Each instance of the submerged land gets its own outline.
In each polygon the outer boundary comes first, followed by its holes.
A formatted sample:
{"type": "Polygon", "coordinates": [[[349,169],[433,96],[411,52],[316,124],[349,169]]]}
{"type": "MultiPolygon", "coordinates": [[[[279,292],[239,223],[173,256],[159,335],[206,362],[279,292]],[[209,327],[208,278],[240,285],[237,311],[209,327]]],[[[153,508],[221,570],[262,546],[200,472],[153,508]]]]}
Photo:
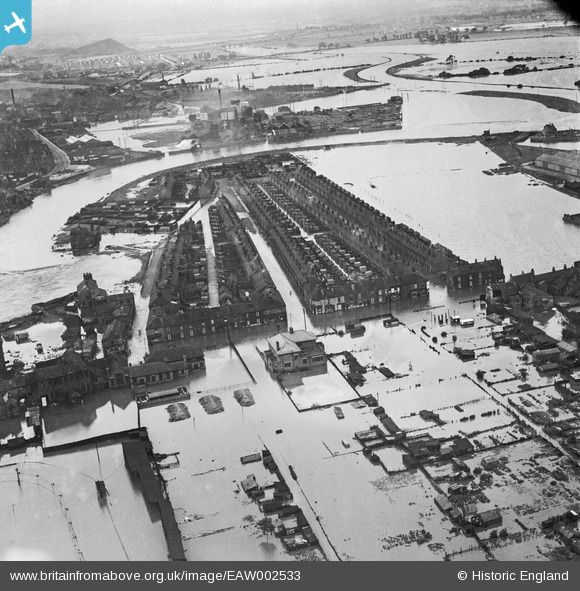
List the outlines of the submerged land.
{"type": "Polygon", "coordinates": [[[45,560],[574,560],[578,553],[580,392],[580,265],[577,260],[578,134],[570,119],[577,111],[573,28],[560,22],[543,37],[529,16],[527,33],[490,19],[468,26],[451,15],[443,24],[402,24],[382,32],[357,27],[282,31],[259,41],[170,47],[159,54],[108,40],[67,53],[21,55],[0,64],[12,79],[2,112],[1,221],[0,287],[3,309],[0,327],[0,469],[8,476],[1,488],[12,514],[0,543],[0,554],[6,561],[31,554],[45,560]],[[485,59],[507,69],[525,46],[538,69],[494,76],[511,90],[475,87],[467,74],[485,59]],[[462,75],[456,81],[437,76],[444,67],[462,75]],[[29,513],[40,497],[44,512],[29,513]]]}

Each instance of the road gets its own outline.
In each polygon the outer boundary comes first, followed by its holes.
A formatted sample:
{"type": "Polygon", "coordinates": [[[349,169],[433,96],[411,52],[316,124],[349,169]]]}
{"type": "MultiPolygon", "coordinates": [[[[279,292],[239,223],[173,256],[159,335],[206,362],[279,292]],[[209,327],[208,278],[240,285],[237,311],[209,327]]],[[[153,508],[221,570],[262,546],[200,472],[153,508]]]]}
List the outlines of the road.
{"type": "Polygon", "coordinates": [[[52,142],[43,136],[35,130],[31,130],[34,135],[38,140],[47,145],[51,152],[55,161],[55,165],[51,171],[46,176],[50,176],[50,175],[65,171],[70,165],[70,160],[67,154],[52,142]]]}
{"type": "MultiPolygon", "coordinates": [[[[52,154],[55,163],[52,169],[46,174],[40,178],[47,178],[56,173],[64,172],[70,165],[70,160],[67,154],[52,142],[43,136],[35,130],[30,130],[31,132],[39,141],[48,146],[52,154]]],[[[20,185],[15,188],[22,189],[28,188],[35,181],[31,181],[20,185]]]]}
{"type": "Polygon", "coordinates": [[[132,329],[132,336],[128,343],[129,355],[128,360],[131,365],[138,365],[143,361],[148,351],[148,347],[146,331],[147,322],[149,314],[149,303],[150,297],[160,265],[162,256],[167,240],[165,237],[153,250],[146,271],[140,293],[136,294],[136,313],[132,329]]]}

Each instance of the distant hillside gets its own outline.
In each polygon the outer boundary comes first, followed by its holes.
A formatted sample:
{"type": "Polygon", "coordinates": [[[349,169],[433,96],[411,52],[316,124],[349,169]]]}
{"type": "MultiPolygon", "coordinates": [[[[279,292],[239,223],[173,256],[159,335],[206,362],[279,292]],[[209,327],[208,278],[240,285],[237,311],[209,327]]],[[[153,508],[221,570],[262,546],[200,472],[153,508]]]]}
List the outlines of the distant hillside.
{"type": "Polygon", "coordinates": [[[98,41],[91,44],[80,47],[66,54],[65,58],[72,59],[84,59],[94,57],[133,54],[137,52],[110,38],[104,40],[98,41]]]}

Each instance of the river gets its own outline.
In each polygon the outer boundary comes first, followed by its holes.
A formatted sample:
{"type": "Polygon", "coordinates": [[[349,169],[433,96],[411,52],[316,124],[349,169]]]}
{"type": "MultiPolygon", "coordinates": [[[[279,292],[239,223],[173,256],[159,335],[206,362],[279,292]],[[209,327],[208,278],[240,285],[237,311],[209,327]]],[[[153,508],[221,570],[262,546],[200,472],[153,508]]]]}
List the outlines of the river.
{"type": "MultiPolygon", "coordinates": [[[[319,538],[328,532],[342,559],[442,558],[426,544],[409,552],[386,541],[392,535],[423,526],[449,550],[458,550],[468,542],[459,536],[449,539],[448,526],[433,509],[434,491],[421,474],[388,477],[359,454],[346,451],[342,442],[376,421],[369,409],[359,410],[343,404],[346,420],[338,421],[331,409],[297,413],[291,400],[267,374],[254,347],[264,348],[264,335],[245,339],[237,345],[257,383],[253,382],[236,356],[226,347],[206,351],[207,372],[191,378],[190,392],[219,388],[227,412],[206,416],[194,396],[188,405],[195,420],[170,424],[164,406],[143,411],[141,422],[149,428],[156,451],[180,453],[181,468],[167,472],[169,491],[185,541],[189,559],[242,558],[248,559],[289,558],[254,527],[260,516],[255,504],[237,492],[235,483],[252,471],[239,463],[239,456],[269,447],[319,538]],[[232,396],[231,386],[249,382],[257,405],[241,408],[232,396]],[[299,485],[288,476],[288,464],[295,466],[299,485]]],[[[499,255],[509,273],[573,263],[580,248],[580,231],[561,222],[562,213],[575,212],[580,203],[543,185],[533,185],[525,175],[485,176],[482,170],[497,166],[499,159],[479,145],[432,143],[356,146],[313,152],[300,150],[318,142],[311,140],[288,146],[322,172],[381,210],[470,259],[499,255]]],[[[165,552],[158,520],[147,517],[141,498],[128,479],[118,444],[97,452],[94,447],[56,456],[42,472],[33,464],[42,458],[29,451],[24,500],[14,484],[9,491],[16,504],[5,510],[5,520],[13,519],[1,555],[35,537],[35,557],[74,558],[76,552],[56,497],[63,490],[80,545],[88,559],[130,558],[161,559],[165,552]],[[27,522],[25,510],[39,493],[46,496],[57,544],[29,528],[18,528],[16,520],[27,522]],[[111,513],[103,519],[92,480],[103,477],[112,493],[111,513]]],[[[53,190],[0,229],[0,320],[28,312],[30,304],[70,292],[88,271],[107,289],[117,288],[137,270],[139,262],[121,253],[74,257],[51,251],[52,238],[70,215],[126,183],[153,172],[214,157],[261,152],[264,145],[176,155],[113,169],[109,175],[88,177],[53,190]]],[[[413,307],[442,306],[477,319],[474,329],[443,328],[456,332],[462,342],[492,349],[489,324],[471,302],[461,304],[448,298],[445,288],[432,286],[430,300],[399,304],[394,311],[408,326],[385,330],[380,321],[367,322],[367,335],[358,341],[333,335],[324,338],[327,351],[355,350],[363,363],[385,363],[402,377],[386,387],[375,371],[363,393],[381,393],[381,400],[404,428],[416,428],[417,417],[403,418],[412,411],[471,402],[483,394],[463,373],[481,367],[489,371],[500,366],[517,372],[522,363],[515,351],[503,349],[469,367],[441,349],[431,348],[420,332],[421,326],[443,339],[432,310],[413,312],[413,307]]],[[[568,116],[535,104],[517,100],[470,97],[440,91],[438,84],[397,80],[397,87],[318,100],[321,106],[382,100],[393,92],[404,93],[404,129],[399,131],[330,138],[324,143],[468,135],[484,131],[542,128],[543,123],[567,121],[568,116]]],[[[269,271],[281,291],[295,327],[325,329],[326,318],[303,318],[302,306],[262,238],[254,236],[269,271]]],[[[500,426],[512,420],[505,412],[483,419],[481,412],[491,409],[489,400],[476,401],[478,427],[500,426]]],[[[333,388],[343,401],[350,388],[331,366],[333,388]]],[[[127,236],[104,239],[104,244],[143,243],[144,237],[127,236]]],[[[304,404],[313,390],[309,381],[292,388],[304,404]]],[[[96,127],[96,134],[122,136],[119,125],[96,127]]],[[[457,418],[450,418],[445,433],[458,432],[457,418]]],[[[323,539],[322,547],[328,558],[336,557],[323,539]]],[[[550,382],[532,372],[534,383],[550,382]]],[[[401,458],[384,457],[390,467],[401,458]]]]}

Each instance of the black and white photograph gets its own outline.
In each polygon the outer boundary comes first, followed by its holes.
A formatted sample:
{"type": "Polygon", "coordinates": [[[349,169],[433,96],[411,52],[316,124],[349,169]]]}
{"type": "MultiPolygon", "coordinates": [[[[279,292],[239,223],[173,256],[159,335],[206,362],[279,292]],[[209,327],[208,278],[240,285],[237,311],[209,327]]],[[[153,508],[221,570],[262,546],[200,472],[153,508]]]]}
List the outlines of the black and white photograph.
{"type": "MultiPolygon", "coordinates": [[[[89,563],[209,563],[275,563],[288,582],[304,562],[451,562],[542,563],[528,581],[568,581],[550,562],[571,563],[580,559],[580,28],[578,14],[551,0],[100,0],[0,0],[0,562],[89,563]]],[[[464,572],[470,581],[481,578],[471,567],[464,572]]]]}

